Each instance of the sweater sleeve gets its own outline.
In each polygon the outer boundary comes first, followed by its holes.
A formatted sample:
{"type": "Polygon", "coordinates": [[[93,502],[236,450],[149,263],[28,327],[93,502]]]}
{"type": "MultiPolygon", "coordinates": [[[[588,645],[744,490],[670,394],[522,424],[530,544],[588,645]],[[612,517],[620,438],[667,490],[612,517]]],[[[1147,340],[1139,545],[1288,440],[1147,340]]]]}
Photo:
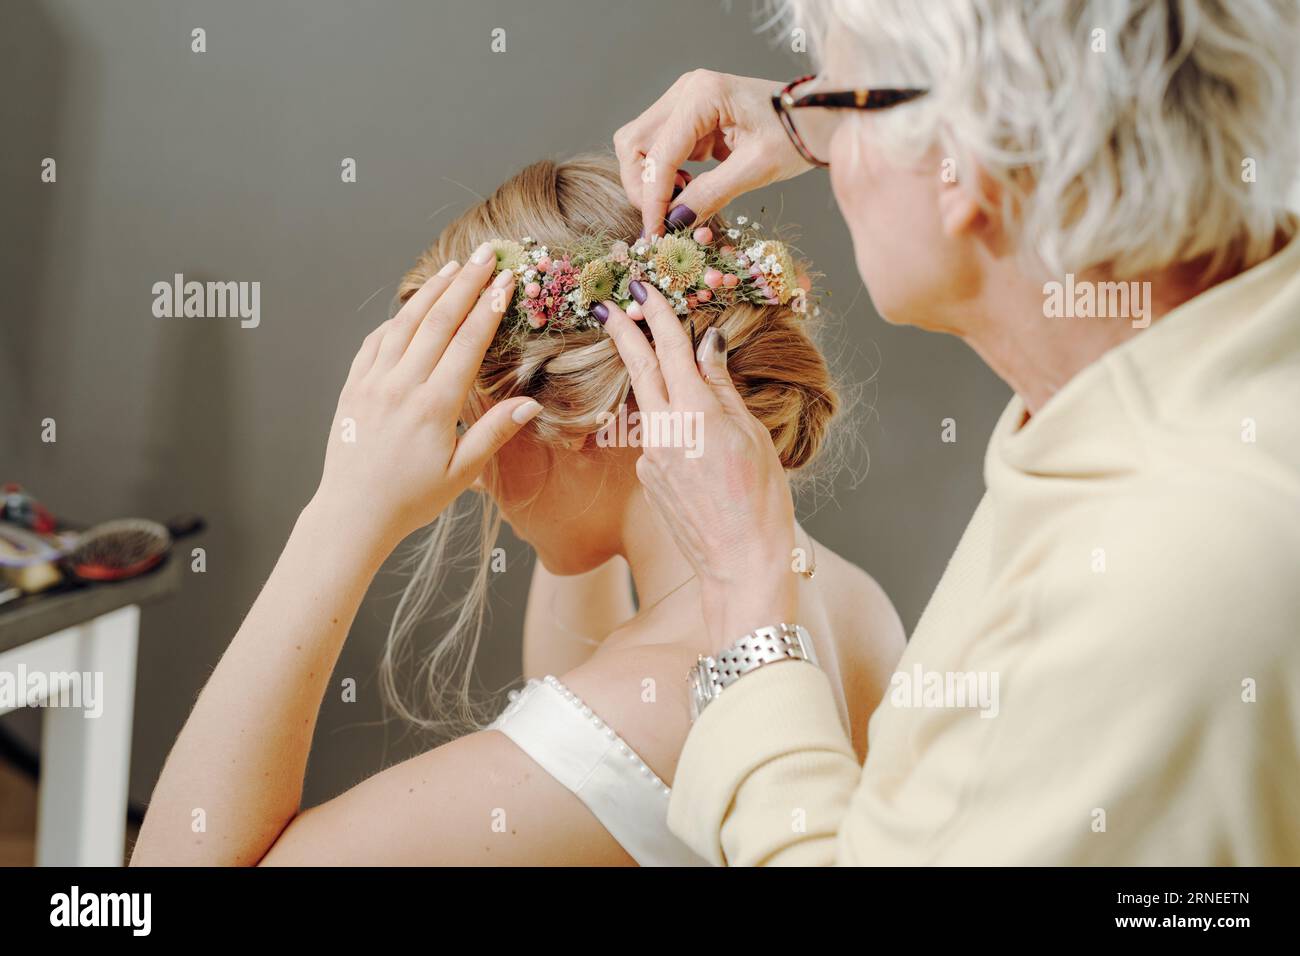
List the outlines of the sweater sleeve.
{"type": "Polygon", "coordinates": [[[733,685],[705,710],[689,735],[675,775],[669,813],[669,828],[700,855],[716,865],[828,865],[836,862],[837,835],[862,772],[840,721],[828,678],[819,668],[804,662],[792,661],[763,667],[733,685]]]}
{"type": "Polygon", "coordinates": [[[944,673],[983,672],[1000,676],[993,710],[914,705],[876,714],[866,772],[857,767],[824,673],[803,661],[775,664],[742,678],[705,711],[689,735],[676,774],[669,812],[669,827],[706,860],[726,865],[901,864],[1275,865],[1295,862],[1300,851],[1300,763],[1294,759],[1300,740],[1300,652],[1295,639],[1300,593],[1285,570],[1300,567],[1300,526],[1278,519],[1286,504],[1259,484],[1235,495],[1202,479],[1076,510],[1054,527],[1032,575],[989,596],[963,620],[944,620],[955,633],[915,636],[908,652],[944,673]],[[1090,564],[1095,546],[1105,548],[1105,569],[1090,564]]]}

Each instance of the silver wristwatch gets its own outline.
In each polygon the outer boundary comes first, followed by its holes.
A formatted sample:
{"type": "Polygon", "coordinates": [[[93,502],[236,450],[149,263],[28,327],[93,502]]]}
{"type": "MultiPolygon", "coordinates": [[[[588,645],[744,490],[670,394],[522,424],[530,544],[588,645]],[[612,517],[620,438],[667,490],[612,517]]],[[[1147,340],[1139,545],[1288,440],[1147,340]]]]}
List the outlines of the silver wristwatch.
{"type": "Polygon", "coordinates": [[[691,689],[692,719],[696,719],[711,702],[719,696],[724,689],[744,675],[766,664],[787,659],[802,660],[817,664],[810,635],[802,626],[782,623],[777,625],[759,628],[742,637],[715,657],[700,656],[687,678],[691,689]]]}

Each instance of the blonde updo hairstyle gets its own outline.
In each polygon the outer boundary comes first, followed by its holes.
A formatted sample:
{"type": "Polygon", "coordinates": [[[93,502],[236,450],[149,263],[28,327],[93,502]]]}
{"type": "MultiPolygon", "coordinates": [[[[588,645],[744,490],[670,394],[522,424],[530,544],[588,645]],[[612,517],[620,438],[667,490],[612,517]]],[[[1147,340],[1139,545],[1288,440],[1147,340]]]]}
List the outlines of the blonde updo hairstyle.
{"type": "MultiPolygon", "coordinates": [[[[627,201],[613,156],[589,153],[558,162],[542,161],[529,165],[448,225],[401,280],[398,297],[403,303],[449,260],[464,261],[485,240],[528,237],[559,251],[590,235],[634,241],[641,230],[640,213],[627,201]]],[[[812,338],[809,318],[784,305],[745,305],[691,310],[696,337],[714,325],[725,334],[729,374],[750,411],[768,428],[784,467],[794,474],[807,468],[823,444],[840,403],[827,362],[812,338]]],[[[608,333],[598,328],[557,332],[545,330],[520,336],[499,335],[486,355],[469,402],[471,420],[496,402],[523,394],[536,399],[544,409],[524,430],[522,437],[552,448],[575,448],[598,430],[601,415],[633,401],[628,373],[608,333]]],[[[471,671],[483,618],[491,552],[501,520],[489,501],[484,500],[479,532],[480,556],[473,583],[448,633],[422,658],[418,679],[431,706],[424,715],[405,704],[395,678],[401,664],[415,655],[411,637],[432,603],[454,523],[450,513],[436,521],[412,560],[413,574],[394,615],[380,672],[385,698],[403,718],[428,729],[461,731],[480,724],[479,709],[471,704],[471,671]]],[[[708,224],[721,236],[727,224],[716,218],[708,224]]],[[[492,488],[496,476],[491,464],[483,480],[492,488]]]]}

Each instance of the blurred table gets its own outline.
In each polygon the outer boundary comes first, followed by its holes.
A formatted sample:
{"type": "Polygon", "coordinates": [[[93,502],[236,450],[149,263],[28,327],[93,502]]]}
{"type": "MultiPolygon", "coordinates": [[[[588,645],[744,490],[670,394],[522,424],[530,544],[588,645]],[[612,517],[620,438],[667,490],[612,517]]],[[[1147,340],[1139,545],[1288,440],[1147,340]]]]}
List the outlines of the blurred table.
{"type": "MultiPolygon", "coordinates": [[[[66,689],[70,674],[102,675],[102,712],[92,717],[81,707],[43,706],[36,856],[37,865],[119,866],[123,863],[140,606],[173,594],[180,588],[182,563],[173,556],[155,571],[127,581],[72,587],[24,597],[0,606],[0,673],[64,675],[65,681],[52,680],[46,699],[66,689]]],[[[0,700],[0,714],[16,708],[0,700]]],[[[17,692],[26,693],[25,680],[17,692]]]]}

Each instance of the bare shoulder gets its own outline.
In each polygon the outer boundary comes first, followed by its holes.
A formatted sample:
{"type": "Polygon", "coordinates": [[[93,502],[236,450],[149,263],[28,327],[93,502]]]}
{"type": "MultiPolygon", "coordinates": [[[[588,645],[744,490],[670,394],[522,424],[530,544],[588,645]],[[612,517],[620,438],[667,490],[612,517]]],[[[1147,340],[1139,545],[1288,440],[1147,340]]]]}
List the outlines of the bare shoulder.
{"type": "Polygon", "coordinates": [[[891,673],[905,646],[906,638],[901,621],[891,600],[881,586],[869,573],[829,549],[819,545],[817,572],[814,581],[820,585],[818,592],[839,649],[848,657],[860,663],[868,670],[891,673]]]}
{"type": "Polygon", "coordinates": [[[561,680],[638,754],[663,781],[671,783],[679,756],[691,723],[686,676],[696,657],[684,644],[670,643],[637,644],[631,643],[602,648],[585,663],[564,675],[561,680]]]}
{"type": "Polygon", "coordinates": [[[860,759],[866,755],[868,721],[883,698],[906,644],[903,627],[890,599],[875,579],[864,570],[824,547],[818,547],[817,574],[807,586],[810,592],[800,612],[818,647],[827,647],[835,662],[824,660],[823,664],[840,685],[853,745],[860,759]]]}

